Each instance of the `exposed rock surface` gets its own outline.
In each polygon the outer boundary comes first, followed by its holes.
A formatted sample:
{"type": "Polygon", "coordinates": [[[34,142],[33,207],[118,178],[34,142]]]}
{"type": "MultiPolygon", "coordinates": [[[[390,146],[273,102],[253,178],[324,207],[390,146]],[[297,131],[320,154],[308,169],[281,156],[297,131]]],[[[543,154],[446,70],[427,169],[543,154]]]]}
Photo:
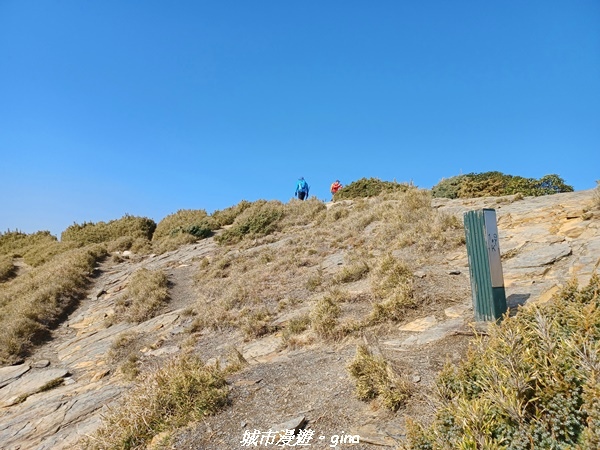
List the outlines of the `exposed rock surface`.
{"type": "MultiPolygon", "coordinates": [[[[129,259],[109,269],[103,266],[88,297],[63,325],[55,331],[53,341],[40,348],[22,365],[0,368],[0,447],[11,450],[71,448],[82,437],[99,427],[104,406],[114,404],[131,385],[111,364],[109,353],[114,342],[124,331],[145,337],[144,359],[154,361],[179,351],[178,339],[191,322],[184,309],[196,299],[193,277],[199,260],[212,254],[216,244],[210,239],[158,256],[139,257],[129,254],[129,259]],[[128,277],[140,267],[164,269],[170,275],[172,302],[162,314],[138,325],[110,322],[116,300],[127,287],[128,277]]],[[[240,345],[242,355],[251,365],[251,369],[232,378],[232,401],[235,407],[205,421],[178,441],[179,448],[238,448],[244,429],[267,428],[292,418],[328,437],[322,448],[329,448],[329,438],[334,432],[361,435],[361,442],[351,448],[375,448],[395,445],[404,435],[404,417],[370,409],[353,397],[344,364],[354,353],[354,344],[308,351],[282,350],[280,335],[275,334],[240,345]],[[272,409],[263,408],[269,400],[273,405],[272,409]],[[227,428],[232,423],[237,424],[235,429],[227,428]]],[[[537,198],[487,198],[467,200],[434,200],[433,207],[460,216],[467,210],[492,207],[497,211],[506,291],[510,306],[547,301],[570,277],[586,283],[600,262],[600,222],[597,214],[585,215],[583,210],[592,203],[592,190],[537,198]]],[[[465,336],[472,325],[471,298],[466,294],[460,303],[429,311],[394,328],[391,338],[382,341],[382,350],[399,355],[399,362],[415,383],[428,387],[447,357],[455,361],[460,359],[459,347],[469,341],[465,336]]],[[[434,280],[452,272],[452,282],[463,283],[468,294],[468,265],[466,251],[445,255],[445,265],[437,272],[425,265],[415,275],[418,280],[434,280]]],[[[335,272],[345,266],[344,252],[325,258],[321,266],[324,271],[335,272]]],[[[277,326],[309,311],[300,307],[298,312],[282,314],[273,321],[277,326]]],[[[358,295],[369,286],[359,282],[351,286],[352,295],[358,295]]],[[[352,201],[336,203],[335,208],[352,208],[352,201]]],[[[433,295],[444,296],[444,285],[433,295]]]]}

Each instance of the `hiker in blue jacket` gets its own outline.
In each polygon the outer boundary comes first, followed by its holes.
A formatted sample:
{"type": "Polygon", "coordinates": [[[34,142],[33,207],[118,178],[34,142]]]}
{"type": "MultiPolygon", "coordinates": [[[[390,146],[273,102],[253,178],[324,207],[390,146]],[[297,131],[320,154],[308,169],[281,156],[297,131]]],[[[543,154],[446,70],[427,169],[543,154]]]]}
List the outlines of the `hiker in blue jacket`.
{"type": "Polygon", "coordinates": [[[295,195],[298,199],[303,200],[307,199],[309,194],[309,187],[307,183],[302,176],[298,180],[296,187],[295,195]]]}

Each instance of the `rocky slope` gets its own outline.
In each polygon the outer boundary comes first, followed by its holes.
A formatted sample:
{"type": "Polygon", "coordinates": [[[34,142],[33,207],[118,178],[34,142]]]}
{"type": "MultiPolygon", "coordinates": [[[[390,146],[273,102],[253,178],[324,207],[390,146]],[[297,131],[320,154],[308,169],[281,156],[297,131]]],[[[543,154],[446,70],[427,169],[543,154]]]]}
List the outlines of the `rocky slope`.
{"type": "MultiPolygon", "coordinates": [[[[244,432],[265,431],[292,419],[313,432],[312,448],[329,448],[335,436],[360,435],[360,444],[339,443],[337,447],[368,448],[396,445],[405,434],[405,417],[426,418],[434,409],[430,396],[436,374],[447,360],[459,362],[472,336],[472,312],[466,250],[462,248],[448,254],[434,255],[414,273],[417,283],[429,290],[421,295],[431,300],[401,324],[381,327],[365,336],[352,336],[336,343],[315,343],[295,349],[283,347],[278,332],[247,343],[239,333],[206,331],[195,337],[195,349],[204,359],[219,358],[233,347],[239,350],[250,365],[230,377],[230,403],[222,412],[179,432],[173,440],[173,448],[242,448],[244,432]],[[414,385],[412,399],[405,409],[392,413],[356,399],[346,367],[363,338],[385,355],[397,371],[403,373],[414,385]]],[[[117,264],[107,262],[98,267],[92,290],[73,315],[55,331],[52,340],[19,365],[0,368],[0,446],[4,449],[70,449],[83,437],[97,429],[107,408],[117,408],[121,397],[132,386],[117,369],[109,354],[114,342],[125,330],[143,337],[141,356],[146,368],[182,350],[194,318],[188,313],[202,287],[193,281],[201,260],[213,254],[217,246],[211,238],[166,254],[141,257],[132,256],[117,264]],[[171,302],[159,316],[138,325],[106,322],[120,294],[127,288],[128,278],[139,267],[160,268],[169,274],[171,302]]],[[[600,262],[600,211],[593,209],[593,190],[522,199],[511,197],[458,200],[434,200],[432,206],[460,217],[464,211],[486,207],[497,211],[506,290],[510,307],[546,301],[572,276],[585,284],[600,262]]],[[[321,261],[320,270],[336,273],[348,264],[344,250],[321,261]]],[[[275,326],[309,310],[311,299],[307,303],[274,319],[275,326]]],[[[348,287],[356,297],[369,290],[369,284],[359,281],[348,287]]]]}

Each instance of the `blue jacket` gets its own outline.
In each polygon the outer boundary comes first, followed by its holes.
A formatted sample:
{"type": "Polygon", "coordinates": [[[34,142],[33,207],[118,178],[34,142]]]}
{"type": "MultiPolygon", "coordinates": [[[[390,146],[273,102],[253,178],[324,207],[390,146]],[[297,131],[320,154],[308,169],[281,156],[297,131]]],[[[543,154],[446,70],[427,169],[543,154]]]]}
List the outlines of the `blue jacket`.
{"type": "Polygon", "coordinates": [[[308,197],[309,191],[309,186],[305,180],[303,179],[305,178],[300,178],[297,182],[295,194],[295,196],[297,196],[299,192],[304,192],[308,197]]]}

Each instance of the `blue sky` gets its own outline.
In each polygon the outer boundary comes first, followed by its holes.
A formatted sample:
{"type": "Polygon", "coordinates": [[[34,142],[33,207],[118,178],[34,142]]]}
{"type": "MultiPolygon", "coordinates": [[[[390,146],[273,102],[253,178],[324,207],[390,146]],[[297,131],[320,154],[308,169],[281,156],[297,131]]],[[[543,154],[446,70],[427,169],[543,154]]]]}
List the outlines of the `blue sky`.
{"type": "Polygon", "coordinates": [[[600,175],[600,4],[597,0],[489,1],[474,0],[374,1],[328,0],[276,1],[160,1],[0,0],[0,228],[26,231],[48,230],[57,235],[72,223],[107,221],[129,214],[149,217],[157,221],[180,209],[222,209],[245,199],[291,199],[298,175],[307,178],[313,195],[328,200],[330,183],[337,178],[346,184],[363,177],[412,182],[429,189],[445,176],[493,170],[534,178],[556,172],[577,190],[593,188],[600,175]]]}

